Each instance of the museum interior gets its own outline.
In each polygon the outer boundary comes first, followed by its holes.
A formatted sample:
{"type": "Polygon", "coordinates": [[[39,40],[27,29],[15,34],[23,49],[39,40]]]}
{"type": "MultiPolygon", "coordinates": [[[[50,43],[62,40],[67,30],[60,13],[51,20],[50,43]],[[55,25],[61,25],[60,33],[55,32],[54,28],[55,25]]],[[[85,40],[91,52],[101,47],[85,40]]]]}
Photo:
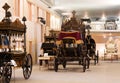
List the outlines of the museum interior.
{"type": "Polygon", "coordinates": [[[78,0],[0,0],[0,83],[120,83],[119,77],[120,77],[120,35],[120,0],[78,0]]]}

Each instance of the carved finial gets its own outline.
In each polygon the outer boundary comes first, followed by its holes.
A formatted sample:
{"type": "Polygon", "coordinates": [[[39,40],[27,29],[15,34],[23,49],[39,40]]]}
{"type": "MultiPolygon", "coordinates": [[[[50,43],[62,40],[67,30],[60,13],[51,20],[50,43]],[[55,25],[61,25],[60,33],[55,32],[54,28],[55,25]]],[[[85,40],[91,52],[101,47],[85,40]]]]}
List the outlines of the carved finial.
{"type": "Polygon", "coordinates": [[[6,3],[5,4],[2,8],[6,11],[11,7],[6,3]]]}
{"type": "Polygon", "coordinates": [[[23,16],[22,21],[24,21],[24,22],[28,20],[25,18],[27,17],[23,16]]]}
{"type": "Polygon", "coordinates": [[[5,4],[2,8],[5,10],[5,18],[1,21],[6,22],[11,22],[10,17],[12,16],[10,11],[7,10],[11,7],[6,3],[5,4]]]}
{"type": "Polygon", "coordinates": [[[73,17],[75,17],[76,11],[74,9],[72,13],[73,15],[73,17]]]}

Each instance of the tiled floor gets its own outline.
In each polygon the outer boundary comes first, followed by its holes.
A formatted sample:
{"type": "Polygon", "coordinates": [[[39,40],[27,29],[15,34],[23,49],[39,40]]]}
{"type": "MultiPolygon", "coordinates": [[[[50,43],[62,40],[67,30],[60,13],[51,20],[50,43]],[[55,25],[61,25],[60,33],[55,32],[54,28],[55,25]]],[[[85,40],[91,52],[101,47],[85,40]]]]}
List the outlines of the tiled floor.
{"type": "Polygon", "coordinates": [[[88,69],[84,74],[82,71],[82,66],[80,65],[67,65],[67,68],[65,69],[62,68],[62,66],[59,66],[59,68],[58,72],[55,72],[52,68],[49,70],[46,68],[45,67],[41,69],[40,70],[38,65],[34,65],[33,67],[33,71],[31,76],[30,79],[26,80],[23,78],[22,71],[21,69],[15,69],[15,71],[13,70],[12,76],[11,83],[120,83],[120,62],[118,61],[112,61],[114,62],[106,61],[100,61],[100,63],[95,66],[96,65],[91,64],[90,69],[88,69]],[[15,75],[15,79],[14,77],[15,75]]]}

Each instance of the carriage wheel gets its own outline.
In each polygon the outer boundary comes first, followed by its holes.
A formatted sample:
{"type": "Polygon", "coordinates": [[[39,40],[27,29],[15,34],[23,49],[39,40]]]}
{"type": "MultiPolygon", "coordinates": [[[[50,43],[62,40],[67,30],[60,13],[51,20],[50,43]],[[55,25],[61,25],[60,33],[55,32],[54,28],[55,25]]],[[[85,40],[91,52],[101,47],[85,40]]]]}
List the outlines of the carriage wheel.
{"type": "Polygon", "coordinates": [[[86,68],[86,60],[87,62],[86,57],[84,57],[83,60],[83,72],[85,72],[86,68]]]}
{"type": "Polygon", "coordinates": [[[58,61],[56,57],[54,63],[54,69],[56,73],[58,70],[58,61]]]}
{"type": "Polygon", "coordinates": [[[0,73],[2,73],[1,76],[2,74],[1,78],[1,80],[2,82],[0,83],[10,83],[11,78],[12,74],[12,69],[11,65],[7,63],[8,64],[4,64],[6,65],[0,68],[0,73]]]}
{"type": "Polygon", "coordinates": [[[23,71],[23,75],[25,79],[29,79],[30,76],[32,71],[32,58],[31,54],[29,54],[25,56],[23,62],[23,67],[22,65],[23,71]]]}
{"type": "Polygon", "coordinates": [[[99,61],[99,56],[97,55],[95,55],[94,64],[96,65],[99,61]]]}
{"type": "Polygon", "coordinates": [[[90,60],[87,56],[86,63],[87,69],[89,69],[90,64],[90,60]]]}
{"type": "Polygon", "coordinates": [[[63,68],[66,68],[66,61],[63,61],[63,68]]]}
{"type": "MultiPolygon", "coordinates": [[[[89,69],[91,57],[90,58],[91,54],[90,56],[90,50],[88,50],[87,56],[86,60],[87,59],[86,61],[87,69],[89,69]]],[[[94,55],[93,54],[93,56],[94,56],[94,55]]]]}
{"type": "Polygon", "coordinates": [[[96,65],[97,59],[95,57],[94,61],[94,65],[96,65]]]}
{"type": "Polygon", "coordinates": [[[99,62],[99,57],[100,56],[96,55],[97,63],[99,62]]]}

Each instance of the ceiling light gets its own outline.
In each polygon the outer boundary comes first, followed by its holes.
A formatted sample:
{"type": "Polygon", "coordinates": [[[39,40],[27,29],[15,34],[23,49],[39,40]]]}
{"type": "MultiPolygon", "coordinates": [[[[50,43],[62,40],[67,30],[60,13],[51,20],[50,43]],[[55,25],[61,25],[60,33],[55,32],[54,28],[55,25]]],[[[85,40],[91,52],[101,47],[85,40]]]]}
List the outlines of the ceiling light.
{"type": "Polygon", "coordinates": [[[82,17],[88,19],[89,18],[88,13],[89,12],[85,12],[84,17],[82,17]]]}
{"type": "Polygon", "coordinates": [[[71,16],[71,13],[66,12],[61,14],[65,16],[66,15],[67,16],[71,16]]]}
{"type": "Polygon", "coordinates": [[[118,18],[120,21],[120,13],[119,11],[118,18]]]}
{"type": "Polygon", "coordinates": [[[106,17],[104,13],[103,12],[101,19],[101,20],[105,21],[106,19],[106,17]]]}
{"type": "Polygon", "coordinates": [[[56,9],[62,10],[65,8],[61,6],[55,6],[51,8],[54,10],[58,10],[56,9]]]}
{"type": "Polygon", "coordinates": [[[106,38],[106,35],[104,33],[103,38],[106,38]]]}

